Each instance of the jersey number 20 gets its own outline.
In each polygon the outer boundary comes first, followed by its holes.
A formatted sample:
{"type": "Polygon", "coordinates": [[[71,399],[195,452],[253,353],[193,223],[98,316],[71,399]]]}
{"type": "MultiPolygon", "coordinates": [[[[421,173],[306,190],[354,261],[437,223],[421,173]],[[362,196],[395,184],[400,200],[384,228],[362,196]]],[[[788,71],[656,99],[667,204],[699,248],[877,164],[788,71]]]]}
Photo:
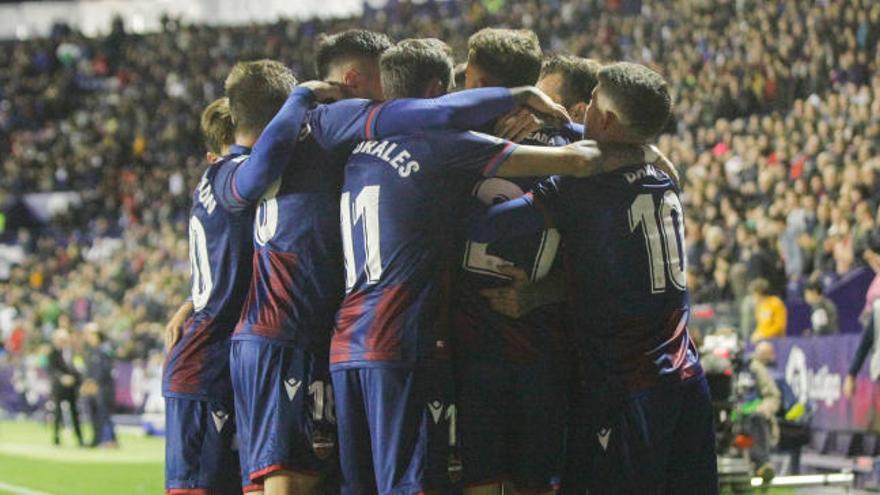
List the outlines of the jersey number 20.
{"type": "Polygon", "coordinates": [[[675,192],[667,190],[660,202],[659,211],[655,206],[653,194],[639,194],[628,210],[630,232],[634,231],[641,225],[650,264],[651,289],[653,294],[665,292],[667,286],[667,276],[674,287],[679,290],[686,289],[686,280],[685,259],[681,252],[684,248],[684,228],[681,203],[675,192]],[[674,210],[678,218],[677,227],[672,214],[674,210]]]}
{"type": "Polygon", "coordinates": [[[191,292],[193,305],[195,311],[199,311],[205,307],[209,299],[213,286],[212,275],[209,261],[206,236],[204,227],[200,221],[196,216],[192,216],[190,220],[189,231],[189,249],[192,277],[192,288],[191,292]]]}

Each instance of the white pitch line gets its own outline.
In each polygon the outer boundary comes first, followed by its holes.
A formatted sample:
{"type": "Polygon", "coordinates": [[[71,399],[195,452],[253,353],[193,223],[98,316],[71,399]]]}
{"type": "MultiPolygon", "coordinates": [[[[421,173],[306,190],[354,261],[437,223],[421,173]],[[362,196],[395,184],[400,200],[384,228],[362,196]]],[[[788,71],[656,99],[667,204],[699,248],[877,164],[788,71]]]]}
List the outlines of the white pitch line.
{"type": "Polygon", "coordinates": [[[29,489],[27,488],[9,484],[0,481],[0,490],[12,493],[15,495],[50,495],[48,493],[29,489]]]}

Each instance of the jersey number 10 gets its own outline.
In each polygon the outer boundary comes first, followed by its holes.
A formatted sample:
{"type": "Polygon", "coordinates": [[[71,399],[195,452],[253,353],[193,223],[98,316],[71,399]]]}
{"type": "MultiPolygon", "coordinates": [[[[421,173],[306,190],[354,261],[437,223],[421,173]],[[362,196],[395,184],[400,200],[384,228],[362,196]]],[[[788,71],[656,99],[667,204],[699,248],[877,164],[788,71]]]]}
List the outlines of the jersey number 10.
{"type": "Polygon", "coordinates": [[[650,267],[651,290],[653,294],[665,292],[667,285],[667,276],[674,287],[679,290],[686,290],[686,260],[681,253],[684,249],[684,228],[681,203],[674,191],[667,190],[660,202],[659,211],[655,206],[653,194],[639,194],[628,210],[630,232],[634,232],[640,225],[643,231],[650,267]],[[672,212],[675,211],[678,218],[678,224],[676,227],[672,212]]]}

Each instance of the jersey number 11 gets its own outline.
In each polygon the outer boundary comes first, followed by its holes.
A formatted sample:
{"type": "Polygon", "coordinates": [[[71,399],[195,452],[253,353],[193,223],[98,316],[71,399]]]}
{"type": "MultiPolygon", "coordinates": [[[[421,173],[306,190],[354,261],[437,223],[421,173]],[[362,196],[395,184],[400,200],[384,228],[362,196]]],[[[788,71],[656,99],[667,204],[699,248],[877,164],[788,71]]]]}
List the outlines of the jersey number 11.
{"type": "Polygon", "coordinates": [[[379,206],[380,185],[371,185],[363,188],[356,196],[353,205],[350,199],[352,193],[346,192],[342,193],[340,208],[344,260],[346,276],[346,292],[351,291],[357,280],[358,272],[356,265],[353,236],[354,227],[356,223],[363,222],[362,228],[364,245],[365,270],[368,284],[373,284],[379,282],[382,272],[382,261],[380,249],[379,206]]]}

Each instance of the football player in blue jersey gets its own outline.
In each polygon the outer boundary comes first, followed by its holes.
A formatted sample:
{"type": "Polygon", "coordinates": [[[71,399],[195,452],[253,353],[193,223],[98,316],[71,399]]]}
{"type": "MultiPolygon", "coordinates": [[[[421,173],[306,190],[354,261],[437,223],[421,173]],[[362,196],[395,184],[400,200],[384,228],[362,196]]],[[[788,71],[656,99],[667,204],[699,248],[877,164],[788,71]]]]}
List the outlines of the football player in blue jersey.
{"type": "MultiPolygon", "coordinates": [[[[639,164],[587,179],[551,177],[522,198],[495,206],[471,229],[471,240],[489,243],[505,237],[556,227],[562,234],[570,318],[584,380],[579,442],[590,447],[580,457],[582,477],[567,492],[638,494],[716,494],[718,490],[712,411],[706,383],[696,350],[687,330],[689,307],[686,280],[683,214],[677,186],[670,176],[649,164],[639,164]]],[[[665,128],[672,108],[666,83],[658,73],[638,64],[616,63],[602,68],[585,116],[586,136],[602,143],[648,144],[665,128]]]]}
{"type": "Polygon", "coordinates": [[[392,45],[389,38],[383,34],[361,29],[351,29],[321,38],[317,49],[315,65],[319,80],[339,83],[345,86],[351,96],[375,100],[383,99],[379,69],[379,56],[392,45]]]}
{"type": "Polygon", "coordinates": [[[206,159],[208,163],[214,163],[228,154],[230,146],[235,142],[235,129],[232,117],[228,98],[224,96],[215,100],[207,106],[201,117],[200,126],[208,148],[206,159]]]}
{"type": "MultiPolygon", "coordinates": [[[[228,99],[224,96],[215,100],[204,109],[200,119],[200,127],[207,148],[206,155],[206,162],[212,164],[228,154],[229,147],[234,143],[234,127],[231,116],[228,99]]],[[[170,351],[173,346],[178,342],[185,322],[191,313],[193,308],[192,301],[188,298],[177,310],[166,325],[165,332],[165,341],[166,351],[170,351]]]]}
{"type": "MultiPolygon", "coordinates": [[[[284,165],[267,159],[276,149],[261,144],[263,129],[285,101],[296,81],[290,71],[278,62],[264,60],[237,64],[232,70],[226,82],[230,113],[235,124],[234,141],[227,154],[208,168],[194,191],[192,212],[189,224],[190,256],[192,268],[192,314],[186,321],[180,340],[171,347],[164,367],[163,394],[166,399],[166,490],[170,493],[241,493],[238,472],[246,471],[233,451],[233,440],[235,428],[232,389],[229,371],[230,336],[241,311],[250,277],[251,239],[255,203],[267,186],[279,177],[284,165]],[[251,146],[256,148],[251,161],[251,146]]],[[[245,491],[259,491],[261,487],[250,484],[245,477],[245,491]]]]}
{"type": "MultiPolygon", "coordinates": [[[[273,121],[280,126],[267,138],[277,150],[268,159],[285,166],[283,174],[261,195],[251,236],[254,247],[253,270],[247,297],[233,336],[231,363],[242,461],[252,482],[264,482],[266,495],[314,493],[334,464],[335,438],[333,397],[327,367],[327,357],[334,313],[343,294],[338,219],[339,192],[342,169],[350,147],[336,149],[329,144],[332,139],[345,140],[326,127],[308,110],[318,99],[313,92],[315,87],[333,86],[312,81],[295,89],[273,121]]],[[[353,96],[364,98],[382,98],[378,72],[378,56],[392,44],[384,34],[352,29],[323,39],[316,55],[318,72],[353,96]]],[[[366,107],[366,103],[351,111],[352,118],[366,107]]]]}
{"type": "MultiPolygon", "coordinates": [[[[554,265],[560,236],[554,228],[518,239],[492,244],[464,242],[454,286],[453,325],[456,395],[458,409],[465,494],[501,494],[503,483],[512,483],[518,492],[543,493],[552,491],[562,475],[568,370],[570,361],[563,333],[563,312],[560,304],[546,305],[519,318],[507,317],[492,310],[481,296],[481,291],[508,284],[507,266],[511,265],[526,271],[525,279],[533,281],[545,277],[554,265]]],[[[486,86],[514,86],[536,83],[542,68],[542,52],[536,35],[532,31],[486,28],[470,37],[465,86],[471,88],[486,86]]],[[[497,203],[519,197],[544,177],[529,178],[486,178],[476,185],[468,202],[474,215],[497,203]]],[[[580,138],[573,131],[545,126],[530,133],[522,143],[541,146],[560,146],[580,138]]]]}
{"type": "Polygon", "coordinates": [[[601,65],[594,60],[567,54],[556,54],[544,59],[539,79],[536,86],[557,103],[565,107],[574,122],[580,123],[584,122],[587,108],[591,99],[592,92],[598,82],[598,72],[601,65]]]}
{"type": "MultiPolygon", "coordinates": [[[[337,316],[330,352],[330,369],[335,392],[343,494],[386,494],[447,493],[451,482],[461,474],[455,425],[457,411],[450,390],[448,319],[450,273],[459,260],[455,224],[474,185],[484,176],[543,176],[555,173],[592,174],[606,170],[609,164],[597,148],[586,142],[555,148],[521,146],[476,132],[418,130],[413,133],[363,141],[354,148],[345,169],[340,212],[346,293],[337,316]]],[[[446,45],[436,39],[404,40],[384,53],[379,62],[385,98],[432,97],[449,91],[453,65],[446,45]]],[[[619,160],[644,159],[641,150],[629,146],[629,154],[619,160]]]]}

